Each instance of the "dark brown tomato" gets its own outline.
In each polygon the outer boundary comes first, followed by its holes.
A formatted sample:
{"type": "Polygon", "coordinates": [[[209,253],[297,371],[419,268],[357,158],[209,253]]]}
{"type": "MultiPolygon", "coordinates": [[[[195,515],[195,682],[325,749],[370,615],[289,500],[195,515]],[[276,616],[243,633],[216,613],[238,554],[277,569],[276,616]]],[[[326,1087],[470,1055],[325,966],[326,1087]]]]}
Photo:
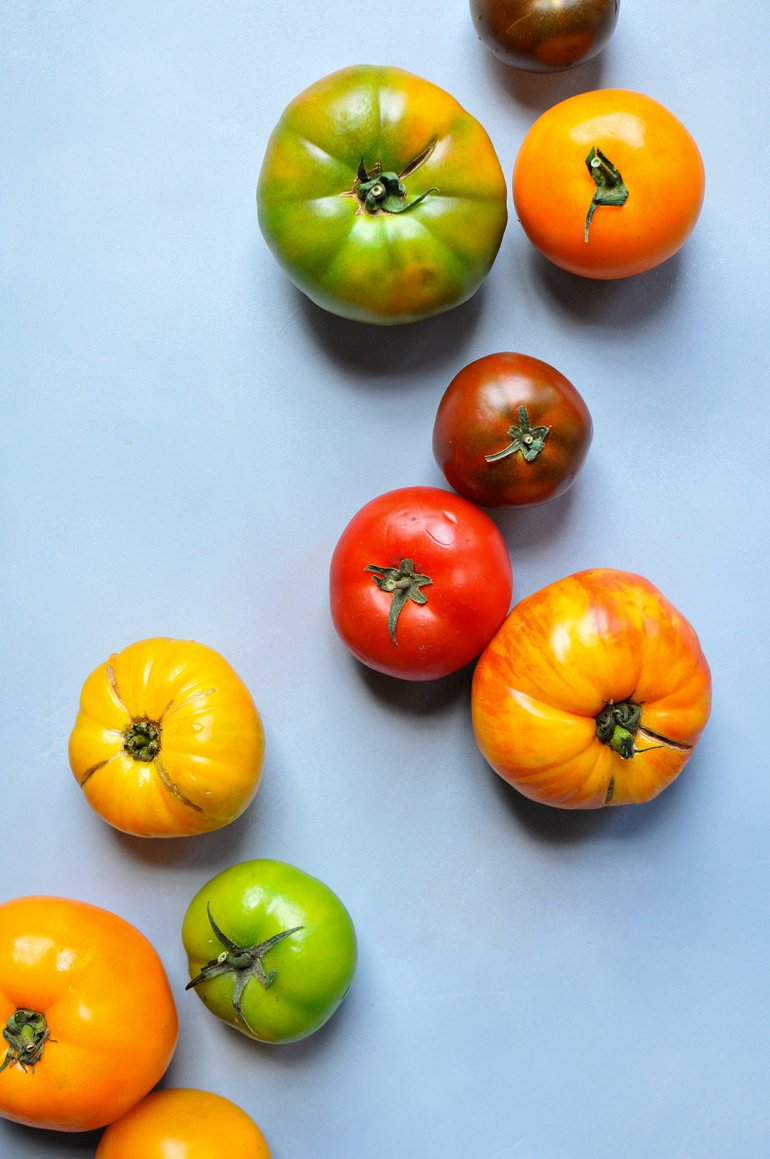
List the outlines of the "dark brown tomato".
{"type": "Polygon", "coordinates": [[[433,453],[450,486],[465,498],[487,508],[535,506],[559,496],[571,486],[583,466],[592,438],[592,420],[585,402],[570,381],[555,368],[538,359],[519,353],[496,353],[481,358],[464,367],[450,383],[439,404],[433,431],[433,453]]]}
{"type": "Polygon", "coordinates": [[[616,27],[620,0],[470,0],[471,15],[479,38],[503,62],[516,68],[532,71],[546,72],[565,70],[591,59],[605,47],[616,27]]]}

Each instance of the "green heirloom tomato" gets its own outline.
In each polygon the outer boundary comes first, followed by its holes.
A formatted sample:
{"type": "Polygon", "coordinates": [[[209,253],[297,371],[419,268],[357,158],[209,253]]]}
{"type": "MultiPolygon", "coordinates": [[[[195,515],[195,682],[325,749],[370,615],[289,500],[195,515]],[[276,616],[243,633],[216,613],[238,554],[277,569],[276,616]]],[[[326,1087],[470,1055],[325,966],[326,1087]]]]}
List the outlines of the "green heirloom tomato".
{"type": "Polygon", "coordinates": [[[294,283],[318,305],[338,315],[360,321],[384,324],[409,322],[444,311],[470,298],[492,266],[507,222],[506,184],[497,155],[485,130],[452,96],[424,79],[393,67],[357,66],[341,70],[312,85],[288,105],[271,136],[260,173],[257,194],[260,227],[271,250],[294,283]]]}
{"type": "Polygon", "coordinates": [[[182,933],[191,979],[186,989],[195,988],[202,1001],[217,1016],[250,1037],[263,1042],[284,1043],[302,1039],[320,1028],[333,1014],[350,988],[357,960],[356,935],[350,915],[336,894],[319,880],[286,863],[264,859],[241,862],[216,875],[193,898],[184,917],[182,933]]]}

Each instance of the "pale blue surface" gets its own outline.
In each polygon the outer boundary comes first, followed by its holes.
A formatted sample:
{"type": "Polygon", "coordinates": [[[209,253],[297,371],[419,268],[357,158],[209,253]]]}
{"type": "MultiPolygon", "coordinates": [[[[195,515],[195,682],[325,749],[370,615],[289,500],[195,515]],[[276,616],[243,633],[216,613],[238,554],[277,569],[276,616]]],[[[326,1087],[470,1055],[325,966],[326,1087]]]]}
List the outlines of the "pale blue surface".
{"type": "MultiPolygon", "coordinates": [[[[347,0],[328,5],[165,0],[5,0],[0,15],[2,350],[3,812],[2,897],[51,891],[102,904],[137,924],[159,948],[179,999],[182,1037],[165,1084],[207,1087],[236,1099],[260,1122],[278,1159],[758,1159],[770,1155],[768,866],[770,786],[766,740],[768,544],[768,92],[766,0],[708,7],[625,0],[610,49],[582,69],[550,78],[510,73],[477,43],[465,4],[424,0],[388,15],[347,0]],[[529,805],[495,778],[477,753],[469,726],[467,673],[427,688],[395,684],[362,671],[337,642],[328,620],[325,570],[338,533],[361,503],[392,486],[441,482],[429,446],[435,406],[451,377],[471,359],[506,348],[545,358],[577,384],[592,410],[596,438],[583,476],[569,496],[549,507],[499,517],[514,562],[517,598],[569,572],[601,564],[643,572],[695,625],[715,675],[715,706],[709,729],[681,780],[651,806],[576,816],[529,805]],[[342,322],[307,304],[278,269],[258,233],[253,192],[267,136],[289,98],[332,69],[360,62],[399,64],[444,86],[486,125],[508,175],[524,131],[542,109],[579,89],[614,86],[648,91],[680,116],[701,146],[709,182],[701,223],[682,253],[656,272],[622,284],[587,284],[546,265],[512,218],[496,265],[480,295],[458,312],[393,332],[342,322]],[[254,807],[231,829],[199,840],[152,843],[119,836],[87,809],[67,768],[66,745],[83,677],[111,651],[153,633],[196,638],[222,651],[251,687],[267,727],[265,779],[254,807]],[[177,926],[190,895],[218,869],[248,856],[282,857],[325,879],[347,902],[360,932],[361,968],[348,1000],[328,1028],[298,1047],[264,1050],[218,1024],[189,993],[177,926]]],[[[2,1159],[92,1156],[95,1137],[60,1137],[0,1123],[2,1159]]]]}

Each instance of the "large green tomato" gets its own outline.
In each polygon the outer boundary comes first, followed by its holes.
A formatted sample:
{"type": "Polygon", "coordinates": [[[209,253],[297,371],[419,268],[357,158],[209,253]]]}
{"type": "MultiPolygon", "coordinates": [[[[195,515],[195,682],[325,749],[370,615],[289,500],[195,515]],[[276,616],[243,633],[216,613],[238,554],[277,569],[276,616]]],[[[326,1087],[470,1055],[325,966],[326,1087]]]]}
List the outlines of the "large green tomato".
{"type": "Polygon", "coordinates": [[[357,66],[338,71],[311,86],[288,105],[270,138],[260,174],[257,195],[260,227],[270,248],[293,282],[318,305],[345,318],[383,324],[410,322],[443,311],[468,299],[478,288],[496,257],[507,221],[506,184],[497,155],[484,128],[447,93],[424,79],[392,67],[357,66]]]}
{"type": "Polygon", "coordinates": [[[321,1027],[339,1006],[351,984],[357,960],[356,938],[351,916],[335,893],[318,879],[286,863],[265,859],[242,862],[216,875],[193,898],[183,919],[182,938],[188,957],[190,979],[187,989],[195,988],[202,1001],[217,1016],[250,1037],[267,1043],[285,1043],[302,1039],[321,1027]]]}

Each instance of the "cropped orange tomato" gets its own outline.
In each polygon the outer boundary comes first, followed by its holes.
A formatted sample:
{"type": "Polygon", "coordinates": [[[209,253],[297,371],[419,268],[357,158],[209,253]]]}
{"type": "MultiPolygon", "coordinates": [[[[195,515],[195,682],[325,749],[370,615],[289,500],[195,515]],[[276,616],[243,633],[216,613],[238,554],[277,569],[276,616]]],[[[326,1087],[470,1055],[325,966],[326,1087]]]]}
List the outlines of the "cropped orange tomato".
{"type": "Polygon", "coordinates": [[[212,1159],[216,1156],[226,1156],[230,1159],[271,1159],[271,1153],[262,1133],[249,1115],[228,1099],[207,1091],[187,1089],[164,1089],[150,1094],[125,1115],[107,1127],[98,1145],[95,1159],[212,1159]]]}
{"type": "Polygon", "coordinates": [[[133,1107],[162,1077],[174,1053],[178,1027],[176,1009],[163,966],[151,944],[135,927],[109,911],[78,901],[36,895],[0,904],[0,1011],[7,1048],[0,1070],[0,1115],[23,1124],[63,1131],[87,1131],[106,1125],[133,1107]]]}
{"type": "Polygon", "coordinates": [[[690,756],[710,713],[710,672],[693,628],[650,582],[639,576],[610,569],[597,569],[573,575],[548,586],[517,605],[479,659],[473,678],[472,707],[474,729],[480,750],[498,774],[526,796],[542,803],[575,810],[649,801],[675,779],[690,756]]]}
{"type": "Polygon", "coordinates": [[[260,781],[264,751],[263,726],[250,694],[234,670],[216,651],[195,642],[151,638],[132,645],[99,666],[86,681],[81,694],[80,709],[69,743],[70,766],[91,807],[112,825],[126,833],[147,837],[187,836],[215,830],[235,820],[251,802],[260,781]]]}
{"type": "Polygon", "coordinates": [[[550,108],[531,126],[519,150],[513,173],[513,196],[516,212],[529,239],[553,263],[573,273],[595,279],[622,279],[654,268],[677,252],[693,230],[701,210],[705,185],[703,164],[696,143],[681,122],[658,101],[636,92],[610,89],[580,93],[550,108]]]}

